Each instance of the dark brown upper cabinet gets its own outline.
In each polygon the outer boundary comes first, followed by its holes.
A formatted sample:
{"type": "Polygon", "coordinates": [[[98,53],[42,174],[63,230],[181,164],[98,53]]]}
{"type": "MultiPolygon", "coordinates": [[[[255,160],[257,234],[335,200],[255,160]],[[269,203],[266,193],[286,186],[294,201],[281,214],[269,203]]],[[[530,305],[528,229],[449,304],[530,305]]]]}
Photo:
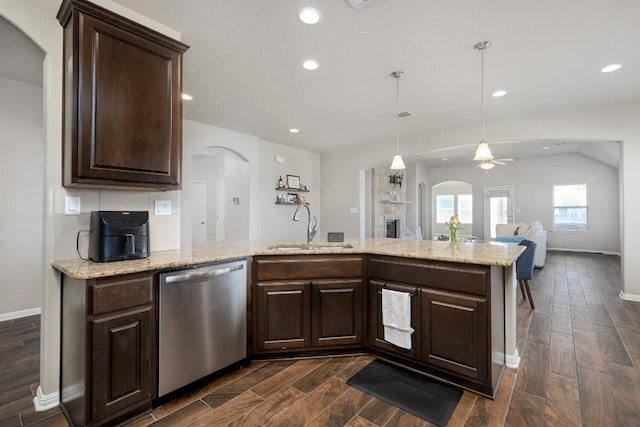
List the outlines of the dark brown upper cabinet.
{"type": "Polygon", "coordinates": [[[113,188],[156,191],[165,190],[177,190],[181,188],[182,128],[182,56],[188,46],[89,2],[78,0],[64,0],[57,17],[64,29],[64,101],[63,146],[63,185],[71,187],[113,188]]]}

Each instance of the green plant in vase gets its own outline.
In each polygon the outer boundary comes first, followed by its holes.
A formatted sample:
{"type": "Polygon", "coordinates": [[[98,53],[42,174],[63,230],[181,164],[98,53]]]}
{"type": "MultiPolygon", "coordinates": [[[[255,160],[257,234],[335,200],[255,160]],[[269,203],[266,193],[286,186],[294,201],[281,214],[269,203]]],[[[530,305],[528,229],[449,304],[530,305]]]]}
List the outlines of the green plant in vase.
{"type": "Polygon", "coordinates": [[[448,226],[450,233],[450,238],[451,242],[456,243],[459,241],[458,235],[458,231],[464,229],[461,225],[460,221],[459,220],[458,215],[455,215],[451,217],[449,221],[444,223],[448,226]]]}

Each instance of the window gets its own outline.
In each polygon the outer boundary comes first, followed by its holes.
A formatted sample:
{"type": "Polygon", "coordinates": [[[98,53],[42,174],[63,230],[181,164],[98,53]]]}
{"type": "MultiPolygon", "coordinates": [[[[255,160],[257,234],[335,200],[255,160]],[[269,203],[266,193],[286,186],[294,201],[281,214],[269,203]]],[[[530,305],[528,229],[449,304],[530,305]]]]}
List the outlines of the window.
{"type": "Polygon", "coordinates": [[[570,185],[553,185],[553,228],[557,230],[576,231],[587,230],[587,212],[588,208],[587,203],[587,184],[574,184],[570,185]]]}
{"type": "Polygon", "coordinates": [[[461,223],[466,224],[471,224],[473,221],[472,198],[472,194],[460,194],[452,195],[436,195],[436,223],[443,224],[449,221],[453,215],[457,214],[461,223]]]}

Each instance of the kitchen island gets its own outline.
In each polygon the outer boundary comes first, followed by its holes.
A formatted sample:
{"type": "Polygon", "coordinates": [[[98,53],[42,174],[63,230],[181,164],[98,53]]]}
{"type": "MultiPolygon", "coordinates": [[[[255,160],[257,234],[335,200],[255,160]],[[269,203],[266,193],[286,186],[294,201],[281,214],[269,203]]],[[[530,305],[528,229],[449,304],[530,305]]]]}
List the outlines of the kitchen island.
{"type": "Polygon", "coordinates": [[[157,273],[246,258],[249,268],[247,315],[249,357],[274,357],[365,352],[490,397],[495,397],[505,365],[516,366],[518,359],[515,338],[515,261],[525,248],[515,245],[489,242],[461,243],[391,239],[352,239],[342,243],[320,243],[309,245],[288,241],[233,241],[198,244],[173,251],[156,252],[144,259],[107,263],[76,260],[56,261],[52,265],[63,273],[62,371],[61,402],[67,416],[77,424],[98,425],[124,419],[149,409],[156,396],[157,273]],[[401,349],[386,341],[382,327],[380,296],[383,288],[411,294],[412,339],[410,349],[401,349]],[[124,360],[139,370],[123,369],[116,363],[124,360]],[[108,395],[95,388],[115,389],[120,394],[108,395]]]}

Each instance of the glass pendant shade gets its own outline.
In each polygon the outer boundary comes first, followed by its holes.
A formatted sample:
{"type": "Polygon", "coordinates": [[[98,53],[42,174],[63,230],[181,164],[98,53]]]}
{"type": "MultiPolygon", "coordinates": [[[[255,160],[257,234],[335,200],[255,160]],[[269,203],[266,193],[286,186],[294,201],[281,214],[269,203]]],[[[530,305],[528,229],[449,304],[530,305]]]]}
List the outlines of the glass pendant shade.
{"type": "Polygon", "coordinates": [[[392,163],[390,167],[391,170],[401,170],[406,168],[405,164],[400,154],[396,154],[393,158],[392,163]]]}
{"type": "Polygon", "coordinates": [[[480,167],[481,169],[488,170],[492,169],[495,165],[495,164],[488,161],[486,161],[482,163],[481,162],[480,167]]]}
{"type": "Polygon", "coordinates": [[[483,141],[479,143],[479,144],[473,160],[478,161],[488,161],[493,159],[494,157],[492,154],[488,144],[483,141]]]}

